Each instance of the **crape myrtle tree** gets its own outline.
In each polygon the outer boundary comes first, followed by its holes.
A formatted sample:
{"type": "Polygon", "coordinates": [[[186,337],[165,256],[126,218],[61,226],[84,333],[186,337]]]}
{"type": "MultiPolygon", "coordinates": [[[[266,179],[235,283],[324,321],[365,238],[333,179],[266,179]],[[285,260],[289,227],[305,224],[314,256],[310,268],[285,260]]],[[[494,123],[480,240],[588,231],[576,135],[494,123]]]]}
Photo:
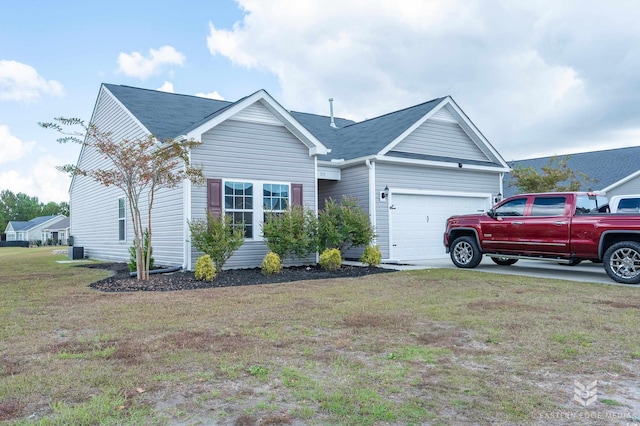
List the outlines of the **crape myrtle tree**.
{"type": "Polygon", "coordinates": [[[156,191],[162,188],[175,188],[185,179],[189,179],[195,184],[203,184],[205,180],[201,167],[195,167],[190,164],[189,154],[191,149],[201,144],[199,141],[170,139],[159,141],[152,135],[134,139],[114,139],[111,133],[102,131],[92,124],[86,125],[83,120],[76,118],[64,118],[60,117],[49,123],[37,123],[42,127],[54,130],[65,135],[57,140],[61,143],[80,143],[84,149],[91,148],[106,160],[103,168],[84,168],[79,165],[65,165],[57,168],[71,175],[86,176],[106,187],[113,186],[122,190],[127,196],[133,226],[138,280],[145,280],[149,278],[149,270],[151,249],[144,254],[145,230],[142,219],[143,197],[146,196],[146,224],[148,232],[148,246],[152,247],[152,210],[156,191]]]}
{"type": "Polygon", "coordinates": [[[528,167],[516,166],[511,173],[511,179],[510,186],[514,186],[519,188],[521,192],[526,193],[580,191],[584,184],[588,182],[595,183],[596,180],[589,178],[586,174],[574,171],[568,167],[567,162],[571,156],[568,155],[560,158],[554,156],[550,158],[549,163],[541,167],[541,172],[530,166],[528,167]]]}

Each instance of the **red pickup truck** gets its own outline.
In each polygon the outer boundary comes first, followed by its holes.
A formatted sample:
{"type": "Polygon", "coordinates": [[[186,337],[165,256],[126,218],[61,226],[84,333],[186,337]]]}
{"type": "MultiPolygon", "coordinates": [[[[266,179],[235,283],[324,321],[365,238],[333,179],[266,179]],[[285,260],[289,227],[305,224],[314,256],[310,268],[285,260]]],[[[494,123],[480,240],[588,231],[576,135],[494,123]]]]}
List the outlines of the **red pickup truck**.
{"type": "Polygon", "coordinates": [[[604,269],[611,279],[620,283],[635,284],[640,283],[640,214],[608,214],[608,200],[600,194],[581,192],[524,194],[504,199],[484,214],[453,216],[447,220],[443,243],[454,264],[461,268],[475,268],[485,254],[499,265],[511,265],[522,259],[548,260],[574,265],[586,260],[604,264],[604,269]]]}

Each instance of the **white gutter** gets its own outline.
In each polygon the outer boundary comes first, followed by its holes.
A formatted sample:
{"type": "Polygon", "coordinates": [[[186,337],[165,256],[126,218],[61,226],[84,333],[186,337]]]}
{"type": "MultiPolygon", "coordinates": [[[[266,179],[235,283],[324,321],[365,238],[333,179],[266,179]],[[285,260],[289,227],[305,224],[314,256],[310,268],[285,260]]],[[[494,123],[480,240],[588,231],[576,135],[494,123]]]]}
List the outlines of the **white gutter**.
{"type": "Polygon", "coordinates": [[[511,168],[477,165],[464,163],[464,159],[460,162],[445,162],[429,160],[424,160],[410,159],[398,157],[393,157],[381,155],[371,155],[348,160],[339,161],[330,160],[332,161],[320,160],[318,164],[335,167],[338,165],[341,167],[358,164],[366,160],[393,163],[397,163],[424,166],[428,166],[436,168],[451,169],[455,169],[462,168],[468,170],[481,171],[502,172],[506,173],[511,171],[511,168]]]}
{"type": "MultiPolygon", "coordinates": [[[[377,222],[377,216],[376,212],[377,208],[376,203],[377,202],[376,185],[375,162],[371,162],[369,159],[365,160],[365,164],[368,168],[369,192],[369,211],[370,221],[373,228],[375,230],[377,222]]],[[[373,244],[375,245],[377,241],[376,236],[374,236],[373,244]]]]}

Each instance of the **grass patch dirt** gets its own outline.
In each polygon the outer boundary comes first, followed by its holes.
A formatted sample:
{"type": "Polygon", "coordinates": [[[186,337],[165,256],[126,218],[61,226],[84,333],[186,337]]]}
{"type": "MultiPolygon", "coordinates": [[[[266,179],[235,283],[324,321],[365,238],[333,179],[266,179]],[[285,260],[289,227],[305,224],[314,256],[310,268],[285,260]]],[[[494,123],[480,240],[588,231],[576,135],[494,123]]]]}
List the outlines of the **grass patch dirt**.
{"type": "Polygon", "coordinates": [[[165,292],[104,293],[87,286],[110,275],[108,271],[82,268],[55,262],[66,257],[52,254],[50,248],[0,248],[0,420],[10,424],[103,424],[190,425],[345,424],[349,425],[408,424],[574,424],[592,416],[606,416],[600,424],[624,424],[640,419],[638,319],[640,288],[539,279],[462,270],[428,270],[275,284],[165,292]],[[596,380],[598,400],[584,407],[573,400],[576,382],[587,385],[596,380]]]}

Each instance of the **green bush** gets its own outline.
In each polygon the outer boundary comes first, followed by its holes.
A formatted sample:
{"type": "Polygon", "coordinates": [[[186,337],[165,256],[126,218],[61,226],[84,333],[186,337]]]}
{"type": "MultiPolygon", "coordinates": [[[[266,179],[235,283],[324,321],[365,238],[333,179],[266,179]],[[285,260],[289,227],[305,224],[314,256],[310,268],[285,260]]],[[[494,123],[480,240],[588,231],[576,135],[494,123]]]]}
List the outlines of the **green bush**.
{"type": "Polygon", "coordinates": [[[194,275],[197,280],[206,281],[213,281],[216,275],[216,271],[215,267],[211,258],[207,253],[196,260],[194,275]]]}
{"type": "Polygon", "coordinates": [[[233,227],[231,217],[224,215],[220,217],[216,217],[213,213],[207,210],[206,219],[197,219],[193,221],[188,221],[188,225],[191,233],[191,241],[193,245],[197,250],[210,256],[214,264],[216,271],[222,272],[224,265],[229,258],[244,242],[244,232],[242,226],[233,227]]]}
{"type": "Polygon", "coordinates": [[[316,252],[317,250],[317,219],[312,211],[302,206],[295,206],[281,213],[267,213],[265,220],[262,225],[262,234],[268,248],[282,259],[297,257],[298,258],[304,258],[316,252]]]}
{"type": "Polygon", "coordinates": [[[379,246],[375,245],[376,246],[369,245],[365,249],[360,259],[360,261],[370,266],[378,266],[381,262],[382,257],[381,252],[379,249],[379,246]]]}
{"type": "Polygon", "coordinates": [[[323,269],[330,270],[336,270],[340,268],[342,260],[341,253],[339,250],[334,248],[335,249],[325,249],[322,253],[319,261],[320,265],[323,269]]]}
{"type": "MultiPolygon", "coordinates": [[[[148,229],[145,229],[144,234],[144,239],[143,256],[146,260],[147,252],[150,250],[149,270],[153,269],[154,263],[153,253],[153,249],[149,247],[149,233],[148,229]]],[[[129,247],[130,259],[128,265],[131,272],[137,271],[137,257],[136,253],[135,244],[129,247]]]]}
{"type": "Polygon", "coordinates": [[[275,253],[270,251],[265,256],[261,265],[261,270],[263,275],[270,275],[282,272],[282,263],[280,257],[275,253]]]}
{"type": "Polygon", "coordinates": [[[345,196],[339,204],[332,199],[327,200],[324,209],[318,213],[318,226],[319,248],[322,251],[328,248],[338,248],[342,254],[351,247],[360,247],[369,245],[375,236],[375,233],[370,222],[369,216],[357,203],[356,198],[349,198],[345,196]]]}

